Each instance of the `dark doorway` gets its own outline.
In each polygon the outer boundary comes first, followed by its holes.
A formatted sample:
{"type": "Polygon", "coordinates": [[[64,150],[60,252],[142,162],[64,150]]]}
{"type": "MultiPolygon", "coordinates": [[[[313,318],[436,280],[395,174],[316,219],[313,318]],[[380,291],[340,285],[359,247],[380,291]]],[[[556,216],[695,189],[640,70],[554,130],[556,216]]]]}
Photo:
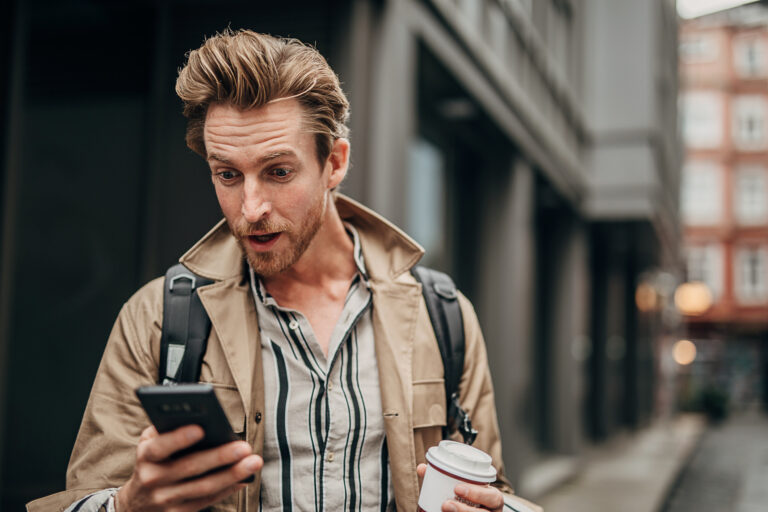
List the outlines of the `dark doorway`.
{"type": "MultiPolygon", "coordinates": [[[[288,6],[240,1],[212,1],[176,2],[79,0],[63,2],[37,0],[24,3],[24,17],[17,23],[7,10],[0,23],[0,42],[5,43],[20,31],[24,34],[20,76],[4,73],[0,85],[4,100],[15,77],[22,81],[22,94],[0,105],[3,141],[7,139],[9,105],[19,109],[17,180],[10,191],[17,206],[10,216],[17,236],[0,250],[14,261],[13,282],[0,280],[12,307],[5,337],[0,344],[7,347],[7,373],[0,386],[6,400],[2,412],[0,510],[21,510],[27,501],[63,489],[66,466],[94,376],[113,321],[121,306],[142,284],[159,275],[220,218],[206,165],[184,145],[185,121],[173,89],[177,70],[184,62],[185,52],[200,45],[204,37],[231,25],[295,37],[314,44],[326,55],[332,55],[338,29],[334,8],[345,2],[299,0],[288,6]]],[[[11,69],[10,45],[0,43],[0,69],[11,69]]],[[[8,182],[3,158],[3,188],[8,182]]]]}

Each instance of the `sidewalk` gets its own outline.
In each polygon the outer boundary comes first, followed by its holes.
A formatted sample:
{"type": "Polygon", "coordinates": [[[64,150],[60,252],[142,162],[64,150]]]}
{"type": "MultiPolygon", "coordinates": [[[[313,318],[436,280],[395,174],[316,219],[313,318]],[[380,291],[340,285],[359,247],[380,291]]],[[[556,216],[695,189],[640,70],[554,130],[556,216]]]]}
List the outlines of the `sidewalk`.
{"type": "Polygon", "coordinates": [[[696,415],[682,415],[673,420],[660,421],[648,428],[618,441],[611,441],[587,454],[574,478],[536,500],[548,512],[659,512],[682,470],[690,458],[706,428],[705,419],[696,415]]]}

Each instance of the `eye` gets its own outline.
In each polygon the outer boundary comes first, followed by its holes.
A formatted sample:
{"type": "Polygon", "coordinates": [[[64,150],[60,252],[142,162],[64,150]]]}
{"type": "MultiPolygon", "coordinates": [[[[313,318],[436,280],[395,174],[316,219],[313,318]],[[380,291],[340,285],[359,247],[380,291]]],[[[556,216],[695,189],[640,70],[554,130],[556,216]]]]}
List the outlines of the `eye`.
{"type": "Polygon", "coordinates": [[[292,170],[285,168],[275,168],[270,171],[271,175],[279,180],[286,180],[292,176],[293,172],[292,170]]]}
{"type": "Polygon", "coordinates": [[[235,181],[240,175],[239,171],[235,171],[230,169],[225,169],[223,170],[217,171],[213,174],[219,181],[225,184],[231,183],[235,181]]]}

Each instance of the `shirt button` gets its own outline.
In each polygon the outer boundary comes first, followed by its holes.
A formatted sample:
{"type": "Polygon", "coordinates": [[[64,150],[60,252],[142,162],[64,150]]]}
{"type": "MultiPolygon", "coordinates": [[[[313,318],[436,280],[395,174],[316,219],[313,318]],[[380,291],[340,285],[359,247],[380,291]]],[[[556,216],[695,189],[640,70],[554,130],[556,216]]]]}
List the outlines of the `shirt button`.
{"type": "Polygon", "coordinates": [[[297,329],[299,325],[297,324],[299,323],[294,320],[293,320],[289,323],[289,327],[291,330],[295,330],[297,329]]]}
{"type": "Polygon", "coordinates": [[[330,382],[329,380],[328,385],[328,389],[330,392],[333,388],[333,382],[330,382]]]}
{"type": "Polygon", "coordinates": [[[328,457],[327,458],[328,462],[332,462],[334,459],[334,451],[333,453],[332,451],[328,453],[328,457]]]}
{"type": "Polygon", "coordinates": [[[262,418],[262,413],[260,412],[256,412],[254,416],[255,421],[257,424],[261,422],[262,418]]]}

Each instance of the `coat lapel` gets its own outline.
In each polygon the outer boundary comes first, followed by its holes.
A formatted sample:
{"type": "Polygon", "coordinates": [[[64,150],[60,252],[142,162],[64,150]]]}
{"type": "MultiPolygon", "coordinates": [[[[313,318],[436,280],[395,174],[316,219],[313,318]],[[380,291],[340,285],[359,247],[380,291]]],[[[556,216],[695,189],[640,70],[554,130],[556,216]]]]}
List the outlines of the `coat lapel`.
{"type": "MultiPolygon", "coordinates": [[[[398,509],[407,510],[414,507],[418,498],[418,487],[413,430],[413,348],[421,297],[421,287],[414,280],[401,278],[421,257],[423,249],[399,229],[367,208],[339,194],[335,201],[341,217],[350,222],[358,229],[373,296],[373,324],[385,427],[389,450],[393,484],[398,509]]],[[[179,260],[195,272],[219,282],[199,288],[199,296],[212,321],[212,326],[241,397],[247,418],[252,418],[255,411],[264,411],[264,390],[258,327],[255,308],[247,281],[242,253],[223,220],[179,260]]],[[[254,446],[256,453],[263,453],[263,428],[250,429],[249,440],[254,446]]],[[[258,485],[251,485],[246,501],[251,504],[258,503],[258,485]]]]}
{"type": "Polygon", "coordinates": [[[413,396],[412,387],[413,349],[417,315],[419,310],[420,289],[418,285],[371,281],[373,299],[373,322],[375,346],[380,383],[380,392],[386,433],[390,462],[393,478],[393,486],[398,510],[407,510],[410,504],[416,503],[418,494],[418,480],[415,470],[416,465],[413,435],[413,396]]]}
{"type": "MultiPolygon", "coordinates": [[[[225,280],[200,288],[198,292],[202,303],[210,317],[213,329],[221,345],[226,361],[242,399],[246,416],[250,417],[251,410],[252,384],[254,376],[253,360],[260,348],[256,312],[249,289],[239,278],[225,280]]],[[[261,400],[263,403],[263,387],[261,387],[262,394],[261,400]]],[[[257,372],[261,372],[260,366],[257,372]]]]}

